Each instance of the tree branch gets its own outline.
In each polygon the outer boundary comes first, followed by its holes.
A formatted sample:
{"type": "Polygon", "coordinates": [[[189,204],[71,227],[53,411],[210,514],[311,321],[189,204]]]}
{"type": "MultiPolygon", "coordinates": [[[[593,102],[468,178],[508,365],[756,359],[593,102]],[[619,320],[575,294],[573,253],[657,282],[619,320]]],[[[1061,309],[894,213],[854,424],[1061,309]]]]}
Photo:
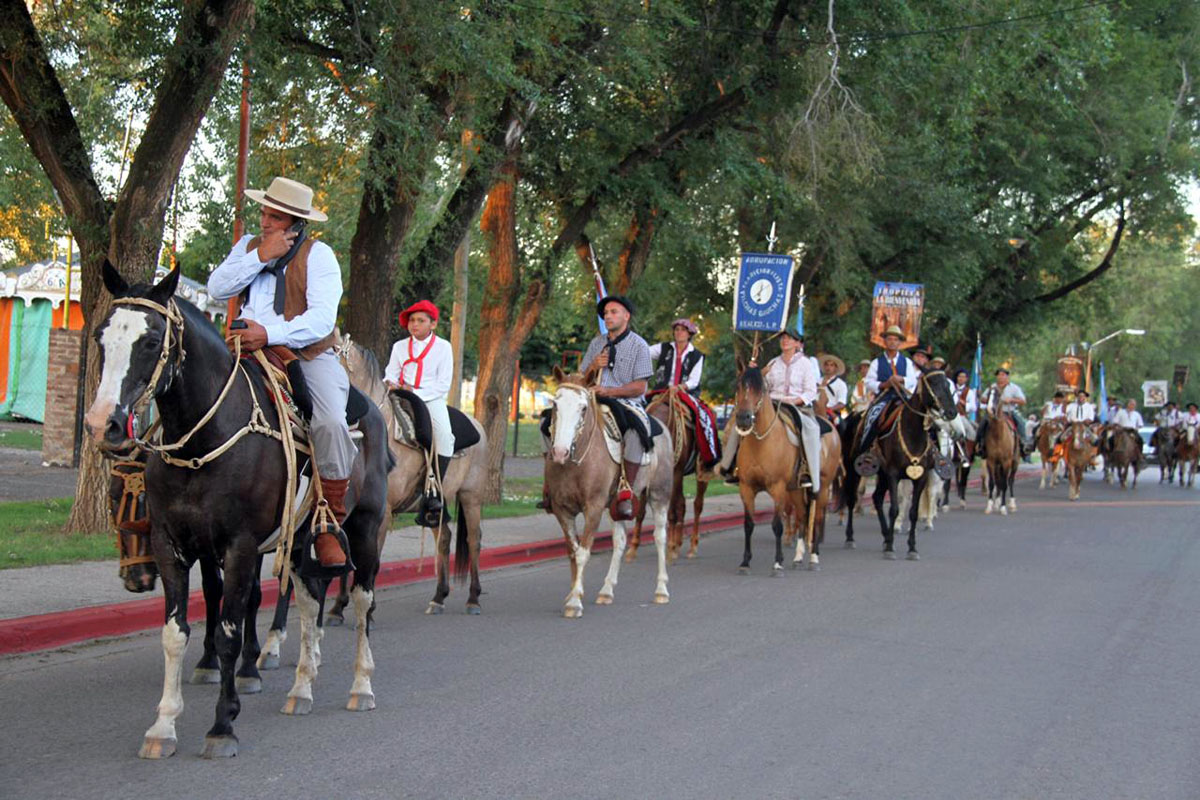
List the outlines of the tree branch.
{"type": "Polygon", "coordinates": [[[1058,288],[1034,298],[1035,302],[1044,303],[1050,303],[1065,296],[1100,277],[1112,267],[1114,257],[1119,247],[1126,222],[1126,212],[1124,200],[1122,201],[1116,228],[1112,241],[1103,259],[1093,270],[1058,288]]]}

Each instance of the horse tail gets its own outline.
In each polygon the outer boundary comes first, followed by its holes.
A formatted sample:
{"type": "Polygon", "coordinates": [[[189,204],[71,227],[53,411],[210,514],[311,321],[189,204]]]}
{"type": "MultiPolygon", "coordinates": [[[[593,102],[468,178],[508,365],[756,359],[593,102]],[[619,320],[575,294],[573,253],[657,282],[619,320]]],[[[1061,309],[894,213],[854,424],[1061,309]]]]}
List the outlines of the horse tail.
{"type": "Polygon", "coordinates": [[[456,536],[454,562],[454,576],[457,583],[463,583],[468,575],[470,564],[469,531],[461,500],[458,500],[456,511],[456,536]]]}

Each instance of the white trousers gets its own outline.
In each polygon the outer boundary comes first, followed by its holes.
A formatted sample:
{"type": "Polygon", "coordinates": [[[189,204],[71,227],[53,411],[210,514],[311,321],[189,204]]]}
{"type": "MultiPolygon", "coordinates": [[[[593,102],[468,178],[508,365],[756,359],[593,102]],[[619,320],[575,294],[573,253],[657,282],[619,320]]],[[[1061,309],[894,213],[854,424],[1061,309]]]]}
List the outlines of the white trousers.
{"type": "Polygon", "coordinates": [[[431,420],[434,449],[437,455],[450,458],[454,453],[454,438],[449,417],[447,403],[444,398],[436,398],[425,401],[431,420]]]}
{"type": "Polygon", "coordinates": [[[346,422],[346,409],[350,385],[348,373],[331,349],[310,360],[299,359],[299,363],[312,400],[313,410],[309,433],[317,465],[322,478],[338,480],[348,478],[357,452],[346,422]]]}
{"type": "MultiPolygon", "coordinates": [[[[805,413],[799,415],[801,422],[801,443],[812,484],[812,490],[815,495],[820,491],[821,445],[821,434],[817,420],[805,413]]],[[[720,467],[723,474],[727,474],[736,462],[736,455],[741,439],[732,416],[727,424],[720,467]]]]}

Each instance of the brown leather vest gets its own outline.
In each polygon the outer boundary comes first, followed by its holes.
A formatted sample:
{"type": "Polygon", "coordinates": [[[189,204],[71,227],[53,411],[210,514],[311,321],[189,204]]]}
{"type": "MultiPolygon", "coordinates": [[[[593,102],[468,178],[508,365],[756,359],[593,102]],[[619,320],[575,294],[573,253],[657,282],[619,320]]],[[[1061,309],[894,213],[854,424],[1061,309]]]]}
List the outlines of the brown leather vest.
{"type": "MultiPolygon", "coordinates": [[[[284,318],[289,321],[307,310],[306,294],[307,286],[307,258],[314,242],[313,238],[307,238],[301,245],[293,258],[288,264],[284,274],[285,288],[284,318]]],[[[321,339],[301,349],[295,351],[302,359],[311,360],[333,346],[337,338],[336,329],[321,339]]],[[[257,249],[262,237],[254,236],[247,245],[247,252],[257,249]]]]}

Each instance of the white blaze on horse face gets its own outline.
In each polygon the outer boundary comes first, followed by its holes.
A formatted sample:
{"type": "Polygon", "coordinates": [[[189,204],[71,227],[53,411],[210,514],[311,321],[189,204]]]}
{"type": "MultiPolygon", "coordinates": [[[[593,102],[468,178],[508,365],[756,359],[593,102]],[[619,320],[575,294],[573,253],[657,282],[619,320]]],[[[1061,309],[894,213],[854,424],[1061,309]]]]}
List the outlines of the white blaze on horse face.
{"type": "Polygon", "coordinates": [[[133,345],[149,330],[147,313],[126,308],[118,308],[111,315],[99,342],[103,353],[103,370],[95,398],[84,419],[95,437],[102,438],[106,422],[121,401],[120,392],[131,365],[133,345]]]}
{"type": "Polygon", "coordinates": [[[588,401],[587,395],[583,392],[560,387],[555,396],[555,424],[551,446],[551,457],[556,464],[564,464],[568,459],[577,429],[582,425],[583,416],[586,410],[588,401]]]}

